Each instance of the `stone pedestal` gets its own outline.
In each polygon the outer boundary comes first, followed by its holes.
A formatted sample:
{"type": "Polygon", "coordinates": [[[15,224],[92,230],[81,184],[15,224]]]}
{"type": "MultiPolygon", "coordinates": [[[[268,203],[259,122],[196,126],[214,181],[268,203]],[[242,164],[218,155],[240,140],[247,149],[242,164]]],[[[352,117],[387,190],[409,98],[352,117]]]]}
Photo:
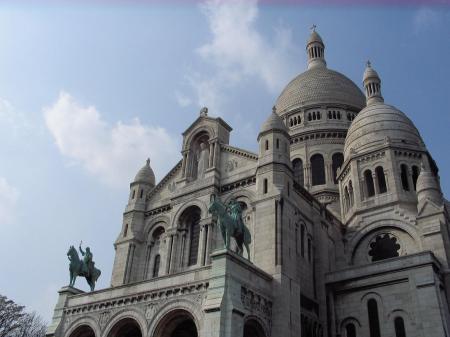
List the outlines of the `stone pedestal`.
{"type": "Polygon", "coordinates": [[[251,316],[260,318],[262,322],[266,323],[265,329],[270,331],[271,321],[271,316],[270,312],[272,303],[270,299],[271,289],[272,277],[245,259],[232,252],[223,249],[214,251],[211,255],[212,265],[208,290],[207,297],[203,308],[205,312],[205,323],[203,331],[203,336],[219,337],[242,337],[246,318],[251,316]],[[270,311],[263,311],[260,303],[264,302],[270,311]],[[256,298],[258,298],[258,305],[254,305],[256,298]],[[248,298],[250,293],[252,299],[248,298]]]}
{"type": "Polygon", "coordinates": [[[47,327],[46,337],[52,337],[58,335],[58,331],[64,318],[64,307],[66,306],[67,300],[69,296],[84,293],[83,291],[69,286],[66,286],[61,288],[58,292],[59,294],[57,302],[55,306],[54,312],[51,324],[47,327]]]}

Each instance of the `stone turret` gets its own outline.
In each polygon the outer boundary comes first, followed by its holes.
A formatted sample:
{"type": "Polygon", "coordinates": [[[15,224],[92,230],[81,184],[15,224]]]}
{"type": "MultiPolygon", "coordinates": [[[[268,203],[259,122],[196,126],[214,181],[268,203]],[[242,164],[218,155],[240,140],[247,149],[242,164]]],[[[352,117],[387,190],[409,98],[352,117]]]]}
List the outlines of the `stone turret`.
{"type": "Polygon", "coordinates": [[[315,29],[317,26],[313,25],[311,34],[306,47],[307,52],[308,56],[308,69],[316,67],[325,67],[326,63],[324,55],[324,51],[325,47],[322,39],[315,29]]]}
{"type": "Polygon", "coordinates": [[[379,77],[377,72],[371,67],[370,61],[368,61],[366,67],[363,78],[363,84],[365,89],[367,104],[367,106],[378,103],[383,103],[384,101],[381,92],[381,81],[379,77]]]}
{"type": "Polygon", "coordinates": [[[417,206],[418,210],[421,210],[427,200],[430,200],[438,206],[442,205],[443,200],[442,197],[442,193],[438,182],[435,175],[422,164],[420,173],[417,179],[416,191],[417,195],[418,202],[417,206]]]}

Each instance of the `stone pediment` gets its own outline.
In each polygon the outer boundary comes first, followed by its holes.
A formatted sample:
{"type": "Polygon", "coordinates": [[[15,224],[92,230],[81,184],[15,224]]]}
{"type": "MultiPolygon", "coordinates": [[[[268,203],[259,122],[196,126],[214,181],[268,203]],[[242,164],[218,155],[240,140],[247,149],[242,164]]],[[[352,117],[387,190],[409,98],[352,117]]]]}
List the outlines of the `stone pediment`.
{"type": "Polygon", "coordinates": [[[181,171],[182,161],[179,161],[169,172],[147,195],[146,200],[151,201],[156,196],[157,199],[164,199],[172,194],[176,191],[177,187],[176,182],[181,176],[181,171]]]}
{"type": "Polygon", "coordinates": [[[444,211],[444,207],[438,205],[431,200],[430,199],[426,199],[425,201],[418,211],[418,213],[417,217],[422,217],[436,214],[444,211]]]}
{"type": "Polygon", "coordinates": [[[255,168],[257,163],[258,157],[255,153],[227,145],[221,145],[221,154],[220,169],[222,178],[235,175],[235,174],[255,168]]]}

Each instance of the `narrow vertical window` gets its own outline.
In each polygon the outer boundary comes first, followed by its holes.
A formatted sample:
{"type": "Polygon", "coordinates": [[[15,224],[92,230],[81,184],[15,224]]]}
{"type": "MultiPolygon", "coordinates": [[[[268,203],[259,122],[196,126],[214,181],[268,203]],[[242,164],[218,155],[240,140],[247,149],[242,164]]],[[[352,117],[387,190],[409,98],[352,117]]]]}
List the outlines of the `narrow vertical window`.
{"type": "Polygon", "coordinates": [[[400,317],[396,317],[394,321],[394,322],[396,337],[406,337],[406,333],[405,329],[404,322],[403,318],[400,317]]]}
{"type": "Polygon", "coordinates": [[[268,181],[269,180],[265,179],[263,181],[263,192],[265,195],[268,191],[268,181]]]}
{"type": "Polygon", "coordinates": [[[344,157],[342,153],[334,153],[332,157],[332,167],[334,183],[337,184],[337,171],[342,165],[344,161],[344,157]]]}
{"type": "Polygon", "coordinates": [[[297,256],[298,254],[298,238],[299,240],[298,235],[298,229],[296,226],[295,231],[295,249],[297,256]]]}
{"type": "Polygon", "coordinates": [[[385,176],[383,167],[379,166],[377,168],[376,166],[375,172],[377,177],[379,189],[379,192],[380,194],[385,193],[387,192],[387,188],[385,176]]]}
{"type": "Polygon", "coordinates": [[[265,150],[269,150],[269,142],[267,139],[265,142],[265,150]]]}
{"type": "Polygon", "coordinates": [[[402,186],[405,191],[409,191],[410,190],[408,180],[408,169],[406,165],[404,164],[402,164],[401,167],[401,178],[402,186]]]}
{"type": "Polygon", "coordinates": [[[144,198],[143,197],[143,189],[141,189],[140,192],[140,199],[144,198]]]}
{"type": "Polygon", "coordinates": [[[135,197],[135,195],[136,191],[134,189],[132,192],[132,199],[136,198],[135,197]]]}
{"type": "Polygon", "coordinates": [[[276,148],[279,149],[279,140],[277,137],[276,142],[276,148]]]}
{"type": "Polygon", "coordinates": [[[293,170],[294,172],[294,180],[299,184],[302,186],[304,185],[304,180],[303,163],[301,159],[299,158],[297,158],[292,161],[293,170]]]}
{"type": "Polygon", "coordinates": [[[417,181],[420,171],[418,167],[414,165],[413,167],[412,165],[412,177],[414,190],[416,190],[416,187],[417,181]]]}
{"type": "Polygon", "coordinates": [[[304,248],[305,232],[305,228],[302,224],[300,234],[300,244],[301,256],[304,257],[304,248]]]}
{"type": "Polygon", "coordinates": [[[123,235],[123,237],[126,237],[128,232],[128,224],[125,224],[123,235]]]}
{"type": "Polygon", "coordinates": [[[346,337],[356,337],[356,329],[354,324],[352,323],[350,323],[346,325],[346,337]]]}
{"type": "Polygon", "coordinates": [[[376,300],[372,299],[370,299],[367,304],[368,312],[369,323],[370,337],[380,337],[380,332],[379,317],[377,304],[376,300]]]}
{"type": "Polygon", "coordinates": [[[191,222],[192,220],[190,227],[190,244],[189,255],[188,266],[192,266],[197,264],[198,252],[199,243],[200,237],[200,226],[199,222],[200,218],[196,213],[195,216],[192,217],[191,222]]]}
{"type": "Polygon", "coordinates": [[[158,277],[159,273],[160,263],[160,256],[159,254],[155,256],[154,262],[153,273],[153,277],[158,277]]]}
{"type": "Polygon", "coordinates": [[[310,161],[311,161],[312,183],[313,186],[318,185],[322,185],[326,183],[325,180],[325,168],[324,159],[322,155],[320,154],[316,154],[311,157],[310,161]]]}
{"type": "Polygon", "coordinates": [[[372,173],[370,170],[366,170],[364,173],[365,182],[366,186],[367,196],[370,197],[374,196],[375,194],[374,183],[372,175],[372,173]]]}

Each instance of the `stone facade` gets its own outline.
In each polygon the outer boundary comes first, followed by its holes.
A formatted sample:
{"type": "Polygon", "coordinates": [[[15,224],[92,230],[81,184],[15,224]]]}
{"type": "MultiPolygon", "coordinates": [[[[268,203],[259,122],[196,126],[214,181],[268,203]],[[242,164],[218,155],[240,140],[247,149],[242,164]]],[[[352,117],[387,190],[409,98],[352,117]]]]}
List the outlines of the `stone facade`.
{"type": "Polygon", "coordinates": [[[380,78],[369,63],[363,81],[366,98],[354,83],[343,75],[327,68],[324,56],[325,45],[315,30],[307,44],[308,70],[291,81],[280,95],[273,110],[258,134],[258,154],[229,145],[231,127],[220,118],[209,117],[205,108],[183,134],[182,159],[157,185],[149,160],[130,185],[130,194],[116,242],[111,287],[88,293],[67,286],[61,289],[47,337],[189,337],[198,336],[237,337],[302,336],[356,337],[439,337],[448,335],[450,326],[449,261],[450,241],[448,204],[441,193],[437,168],[418,131],[404,113],[382,101],[380,78]],[[225,250],[215,219],[208,210],[212,195],[217,195],[224,204],[235,198],[241,205],[243,219],[251,234],[250,261],[236,254],[234,245],[231,250],[225,250]]]}

